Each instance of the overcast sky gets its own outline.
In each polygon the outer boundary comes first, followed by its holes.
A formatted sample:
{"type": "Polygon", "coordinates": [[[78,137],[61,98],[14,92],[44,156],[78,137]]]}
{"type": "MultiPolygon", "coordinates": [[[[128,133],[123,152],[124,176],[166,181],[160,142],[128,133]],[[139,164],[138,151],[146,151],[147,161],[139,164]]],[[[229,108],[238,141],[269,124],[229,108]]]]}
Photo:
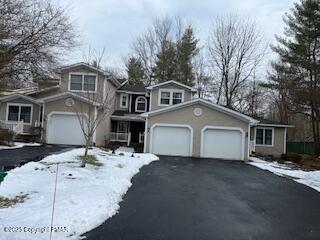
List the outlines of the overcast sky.
{"type": "Polygon", "coordinates": [[[242,15],[250,17],[255,20],[264,32],[266,41],[274,42],[274,34],[281,34],[283,30],[282,15],[291,8],[296,0],[76,0],[56,0],[61,4],[69,7],[72,18],[80,32],[82,43],[82,47],[73,53],[70,61],[73,62],[82,60],[83,51],[88,48],[88,44],[97,49],[106,48],[107,61],[110,66],[116,67],[121,66],[123,57],[130,52],[130,45],[134,39],[150,25],[155,17],[159,17],[167,15],[172,16],[179,16],[188,22],[192,22],[196,29],[196,35],[205,43],[208,33],[208,29],[214,17],[224,14],[232,13],[236,12],[242,15]]]}

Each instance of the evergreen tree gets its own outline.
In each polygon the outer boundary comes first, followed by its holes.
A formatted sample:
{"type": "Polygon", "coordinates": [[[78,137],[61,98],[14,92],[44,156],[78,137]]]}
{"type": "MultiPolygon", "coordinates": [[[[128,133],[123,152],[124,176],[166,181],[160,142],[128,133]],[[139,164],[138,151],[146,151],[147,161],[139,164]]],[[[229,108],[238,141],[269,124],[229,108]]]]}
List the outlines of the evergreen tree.
{"type": "Polygon", "coordinates": [[[177,43],[176,70],[175,71],[176,80],[184,84],[189,85],[191,86],[194,82],[194,76],[192,60],[199,52],[199,50],[197,46],[199,40],[195,37],[193,30],[193,28],[189,25],[185,30],[181,38],[177,43]]]}
{"type": "Polygon", "coordinates": [[[161,49],[159,53],[157,55],[156,65],[154,70],[155,78],[156,78],[158,82],[162,82],[170,80],[175,80],[176,76],[175,77],[176,61],[176,47],[175,43],[171,41],[165,40],[161,45],[161,49]]]}
{"type": "MultiPolygon", "coordinates": [[[[280,56],[280,64],[274,66],[277,71],[286,71],[285,79],[289,94],[290,99],[293,103],[294,111],[303,113],[309,116],[312,124],[313,132],[313,136],[316,146],[316,153],[320,154],[320,67],[320,1],[316,0],[302,0],[298,3],[295,3],[290,13],[287,13],[283,19],[286,25],[285,32],[285,37],[277,37],[278,45],[271,48],[280,56]]],[[[279,86],[284,84],[274,84],[279,86]]],[[[270,80],[275,79],[273,76],[270,80]]],[[[281,77],[276,80],[281,80],[281,77]]]]}
{"type": "Polygon", "coordinates": [[[142,64],[141,60],[138,59],[134,57],[130,57],[126,64],[126,69],[128,77],[129,83],[135,85],[144,83],[145,75],[144,69],[142,64]]]}

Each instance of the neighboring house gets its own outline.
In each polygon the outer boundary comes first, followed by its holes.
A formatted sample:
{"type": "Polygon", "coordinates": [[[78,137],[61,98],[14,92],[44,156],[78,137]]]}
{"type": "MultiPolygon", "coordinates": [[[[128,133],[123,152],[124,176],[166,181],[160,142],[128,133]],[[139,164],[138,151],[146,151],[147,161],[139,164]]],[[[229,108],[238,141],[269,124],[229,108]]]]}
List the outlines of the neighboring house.
{"type": "Polygon", "coordinates": [[[42,127],[42,141],[51,144],[60,144],[83,145],[84,139],[77,116],[72,109],[82,109],[85,114],[89,108],[93,114],[100,114],[101,101],[91,101],[84,93],[89,91],[93,94],[111,97],[110,106],[110,112],[98,127],[92,141],[97,145],[103,145],[107,142],[113,142],[127,145],[144,144],[144,151],[157,154],[217,158],[241,160],[247,160],[251,153],[278,156],[286,152],[286,133],[288,126],[248,116],[228,108],[199,99],[194,98],[196,90],[190,87],[174,81],[165,82],[145,88],[141,85],[130,85],[128,81],[116,79],[106,72],[92,67],[84,63],[80,63],[60,68],[60,79],[57,85],[22,94],[14,94],[0,98],[0,118],[2,125],[12,129],[21,134],[29,134],[32,128],[38,126],[42,127]]]}

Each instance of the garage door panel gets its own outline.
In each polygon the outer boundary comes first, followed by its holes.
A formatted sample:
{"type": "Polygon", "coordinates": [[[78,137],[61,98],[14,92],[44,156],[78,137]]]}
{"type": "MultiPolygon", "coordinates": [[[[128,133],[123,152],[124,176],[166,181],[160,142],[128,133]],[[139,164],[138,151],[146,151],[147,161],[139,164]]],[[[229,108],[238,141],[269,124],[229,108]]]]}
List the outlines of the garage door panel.
{"type": "Polygon", "coordinates": [[[163,155],[186,156],[191,156],[190,151],[192,138],[190,129],[186,127],[179,127],[161,126],[157,126],[152,129],[152,152],[156,154],[163,155]]]}
{"type": "Polygon", "coordinates": [[[228,159],[237,160],[242,159],[243,147],[243,141],[242,132],[238,130],[220,129],[207,129],[203,131],[202,142],[202,152],[201,157],[215,158],[228,159]]]}
{"type": "Polygon", "coordinates": [[[50,144],[58,144],[79,145],[84,145],[85,143],[85,138],[82,130],[77,116],[76,115],[66,114],[52,114],[49,119],[48,124],[48,137],[47,142],[50,144]]]}

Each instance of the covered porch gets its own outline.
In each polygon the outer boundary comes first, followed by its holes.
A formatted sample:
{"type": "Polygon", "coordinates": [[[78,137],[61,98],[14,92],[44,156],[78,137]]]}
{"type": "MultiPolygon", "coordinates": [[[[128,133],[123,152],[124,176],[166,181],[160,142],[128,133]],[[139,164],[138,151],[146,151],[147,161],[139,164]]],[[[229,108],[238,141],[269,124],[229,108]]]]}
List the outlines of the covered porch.
{"type": "Polygon", "coordinates": [[[141,118],[137,119],[118,119],[112,118],[111,119],[111,131],[108,137],[107,137],[110,142],[120,143],[124,145],[131,146],[136,144],[140,144],[144,143],[144,141],[145,121],[141,118]]]}

